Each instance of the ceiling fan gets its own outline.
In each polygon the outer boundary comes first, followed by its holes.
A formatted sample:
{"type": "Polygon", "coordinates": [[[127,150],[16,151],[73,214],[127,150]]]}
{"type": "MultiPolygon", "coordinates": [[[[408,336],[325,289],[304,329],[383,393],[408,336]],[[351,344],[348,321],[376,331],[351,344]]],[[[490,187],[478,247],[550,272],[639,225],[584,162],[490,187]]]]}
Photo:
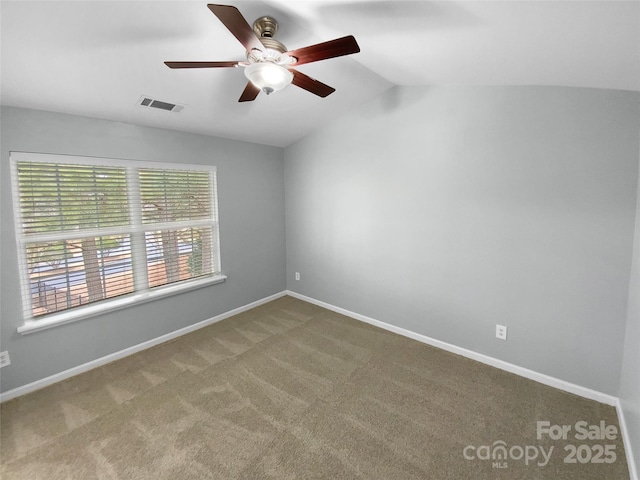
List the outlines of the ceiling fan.
{"type": "Polygon", "coordinates": [[[163,62],[172,69],[189,68],[210,68],[245,67],[244,74],[249,80],[238,102],[253,101],[261,91],[270,94],[292,84],[321,97],[325,97],[334,92],[334,88],[310,77],[293,68],[295,66],[359,52],[360,48],[352,35],[290,51],[281,43],[273,38],[278,28],[276,20],[267,16],[257,19],[251,27],[236,7],[225,5],[209,4],[208,7],[239,41],[245,47],[247,61],[229,61],[163,62]]]}

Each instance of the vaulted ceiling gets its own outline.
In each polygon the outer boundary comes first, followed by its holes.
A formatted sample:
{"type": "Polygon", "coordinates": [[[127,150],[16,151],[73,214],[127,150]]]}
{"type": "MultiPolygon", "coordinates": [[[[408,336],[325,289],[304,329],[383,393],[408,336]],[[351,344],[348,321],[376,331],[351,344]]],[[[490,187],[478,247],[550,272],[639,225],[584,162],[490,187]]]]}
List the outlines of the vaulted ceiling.
{"type": "Polygon", "coordinates": [[[293,49],[352,34],[360,45],[361,53],[300,66],[302,72],[336,88],[336,92],[324,99],[292,86],[268,96],[262,94],[253,102],[241,103],[237,101],[246,83],[242,69],[194,69],[172,70],[163,65],[165,60],[245,60],[244,48],[207,7],[205,1],[1,1],[1,104],[90,116],[135,124],[213,135],[284,147],[395,85],[531,85],[586,87],[640,91],[640,1],[543,1],[404,1],[400,0],[308,1],[228,1],[239,9],[250,24],[257,18],[269,14],[279,22],[278,40],[293,49]],[[141,95],[186,106],[180,113],[140,107],[137,103],[141,95]]]}

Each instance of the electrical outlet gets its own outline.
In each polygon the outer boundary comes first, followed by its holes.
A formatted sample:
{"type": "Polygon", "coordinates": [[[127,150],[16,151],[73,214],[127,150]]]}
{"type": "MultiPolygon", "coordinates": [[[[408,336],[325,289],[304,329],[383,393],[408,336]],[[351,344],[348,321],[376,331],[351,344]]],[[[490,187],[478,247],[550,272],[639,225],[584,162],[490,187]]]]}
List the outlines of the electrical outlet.
{"type": "Polygon", "coordinates": [[[2,351],[4,352],[0,352],[0,368],[10,365],[11,363],[8,351],[2,351]]]}
{"type": "Polygon", "coordinates": [[[295,279],[296,281],[300,281],[300,274],[299,272],[295,272],[295,279]]]}
{"type": "Polygon", "coordinates": [[[504,340],[507,340],[507,327],[502,325],[496,325],[496,338],[504,340]]]}

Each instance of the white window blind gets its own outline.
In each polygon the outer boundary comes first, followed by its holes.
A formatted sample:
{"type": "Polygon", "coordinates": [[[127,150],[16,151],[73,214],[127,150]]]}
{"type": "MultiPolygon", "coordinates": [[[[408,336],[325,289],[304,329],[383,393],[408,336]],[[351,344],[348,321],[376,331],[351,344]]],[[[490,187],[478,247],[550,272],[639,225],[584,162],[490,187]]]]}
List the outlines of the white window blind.
{"type": "Polygon", "coordinates": [[[216,181],[215,167],[191,165],[172,165],[105,159],[22,153],[13,152],[11,156],[17,239],[21,267],[20,276],[24,317],[27,322],[39,321],[74,309],[80,311],[92,304],[153,291],[161,292],[168,287],[210,277],[220,276],[216,181]]]}

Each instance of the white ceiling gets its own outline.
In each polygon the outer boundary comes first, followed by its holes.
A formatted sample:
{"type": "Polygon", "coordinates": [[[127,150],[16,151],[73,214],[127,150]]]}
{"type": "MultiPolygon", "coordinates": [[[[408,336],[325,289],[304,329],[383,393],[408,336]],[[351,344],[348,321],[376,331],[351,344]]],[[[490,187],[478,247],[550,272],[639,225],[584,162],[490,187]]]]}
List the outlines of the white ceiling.
{"type": "Polygon", "coordinates": [[[259,16],[272,15],[281,25],[276,38],[292,49],[354,34],[362,50],[358,54],[300,66],[299,70],[337,89],[325,100],[293,86],[268,97],[261,93],[255,102],[237,103],[246,82],[241,69],[198,69],[170,70],[162,61],[244,60],[244,49],[207,7],[205,1],[1,1],[1,104],[76,114],[137,124],[219,136],[284,147],[395,85],[552,85],[632,90],[640,91],[640,0],[628,1],[403,1],[399,0],[357,1],[222,1],[237,6],[250,24],[259,16]],[[135,105],[141,94],[187,107],[178,114],[135,105]]]}

